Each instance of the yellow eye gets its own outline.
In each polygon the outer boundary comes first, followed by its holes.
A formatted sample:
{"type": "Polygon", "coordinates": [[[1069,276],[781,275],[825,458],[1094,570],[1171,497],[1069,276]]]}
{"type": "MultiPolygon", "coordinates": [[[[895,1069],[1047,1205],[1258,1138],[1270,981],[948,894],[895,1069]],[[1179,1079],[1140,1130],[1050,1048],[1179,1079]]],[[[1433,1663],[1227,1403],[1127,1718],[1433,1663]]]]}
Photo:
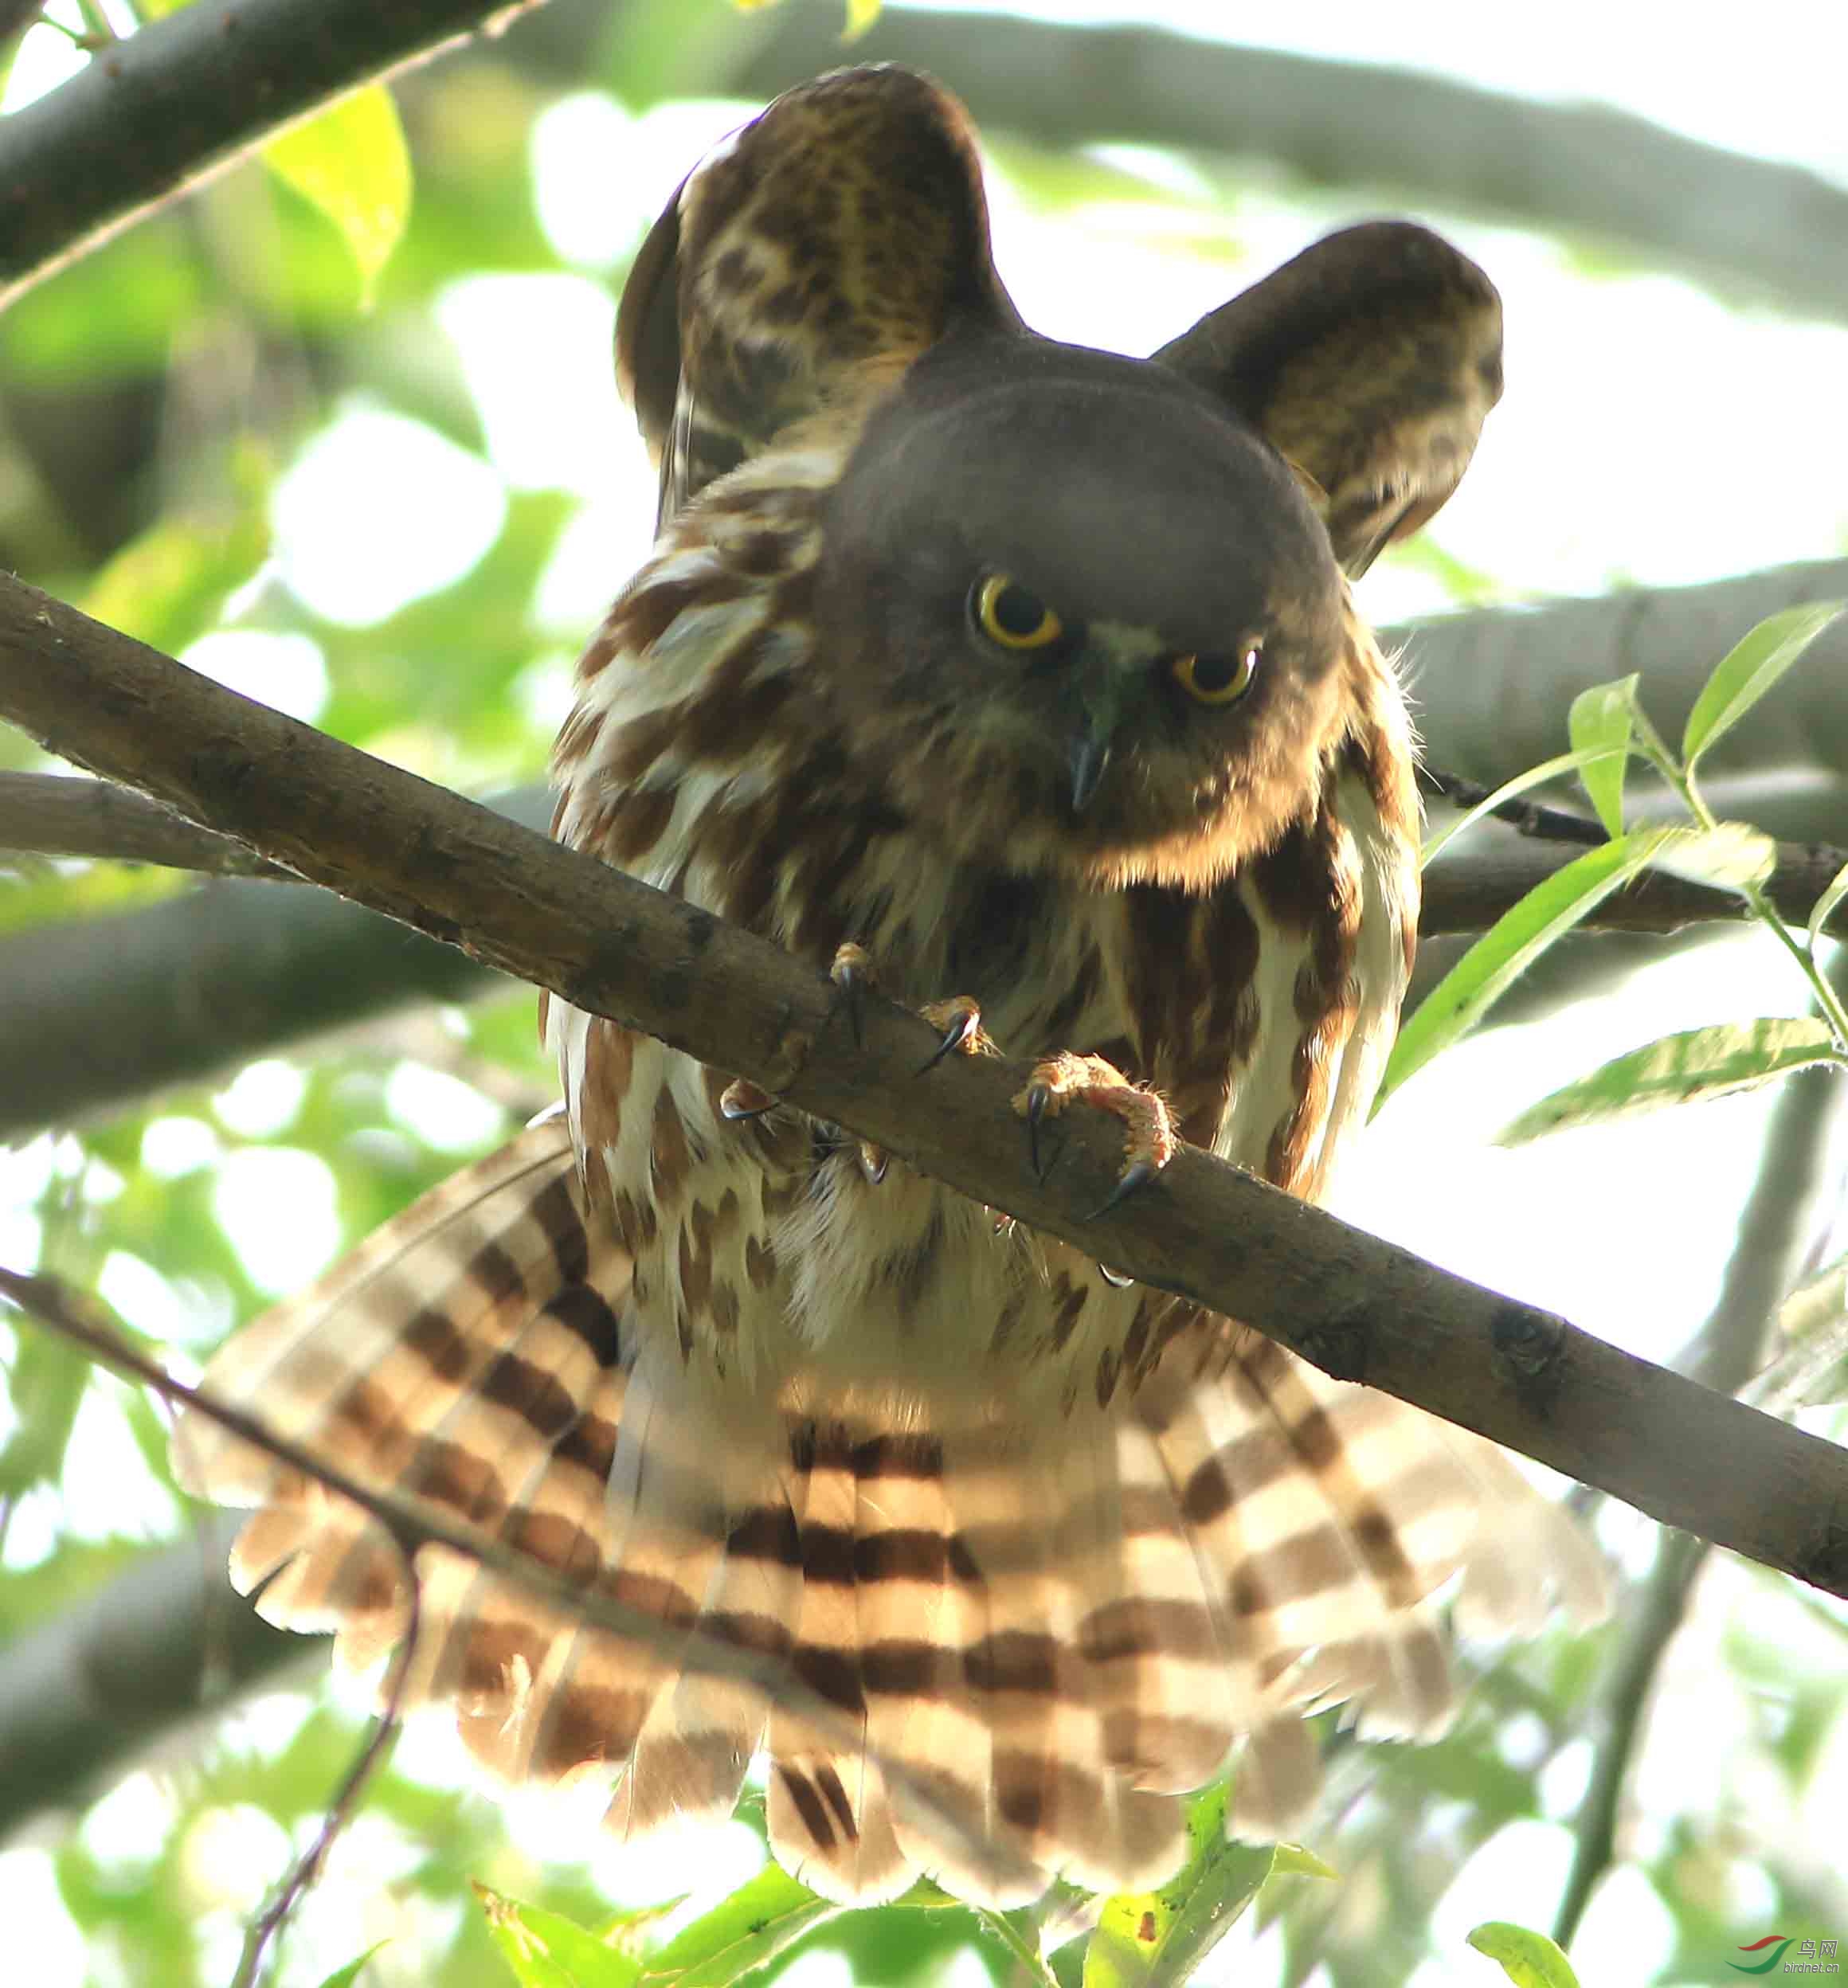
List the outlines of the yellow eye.
{"type": "Polygon", "coordinates": [[[1192,699],[1207,706],[1224,706],[1236,701],[1246,693],[1255,677],[1261,650],[1255,645],[1238,654],[1183,654],[1174,658],[1169,667],[1173,678],[1192,699]]]}
{"type": "Polygon", "coordinates": [[[973,601],[975,619],[983,633],[1003,647],[1014,651],[1041,648],[1057,639],[1063,629],[1059,618],[1037,595],[1004,573],[995,573],[980,582],[973,601]]]}

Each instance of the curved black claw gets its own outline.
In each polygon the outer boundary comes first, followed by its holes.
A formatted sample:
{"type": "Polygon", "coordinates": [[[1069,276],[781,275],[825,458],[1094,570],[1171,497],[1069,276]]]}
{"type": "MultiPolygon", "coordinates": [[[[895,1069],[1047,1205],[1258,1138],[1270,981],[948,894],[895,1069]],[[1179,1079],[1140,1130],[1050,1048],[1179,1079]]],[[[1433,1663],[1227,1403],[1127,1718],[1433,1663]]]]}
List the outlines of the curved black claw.
{"type": "Polygon", "coordinates": [[[857,945],[844,945],[837,953],[829,975],[844,1007],[855,1049],[863,1047],[863,1026],[866,998],[873,979],[869,957],[857,945]]]}
{"type": "Polygon", "coordinates": [[[740,1122],[754,1118],[776,1107],[778,1099],[746,1078],[734,1078],[721,1095],[718,1109],[722,1116],[730,1122],[740,1122]]]}
{"type": "Polygon", "coordinates": [[[1120,1205],[1152,1180],[1158,1170],[1151,1161],[1139,1159],[1129,1165],[1119,1178],[1110,1193],[1098,1207],[1081,1219],[1086,1222],[1097,1219],[1120,1205]]]}
{"type": "Polygon", "coordinates": [[[860,1142],[858,1149],[859,1163],[863,1177],[868,1185],[876,1187],[883,1182],[889,1168],[889,1156],[883,1149],[866,1142],[860,1142]]]}
{"type": "Polygon", "coordinates": [[[980,1027],[980,1013],[970,1009],[960,1012],[953,1017],[936,1049],[915,1074],[921,1076],[936,1066],[947,1057],[965,1044],[980,1027]]]}
{"type": "Polygon", "coordinates": [[[1036,1182],[1043,1184],[1049,1168],[1043,1160],[1040,1144],[1040,1129],[1053,1094],[1048,1086],[1037,1083],[1028,1086],[1024,1114],[1028,1131],[1030,1160],[1036,1182]]]}

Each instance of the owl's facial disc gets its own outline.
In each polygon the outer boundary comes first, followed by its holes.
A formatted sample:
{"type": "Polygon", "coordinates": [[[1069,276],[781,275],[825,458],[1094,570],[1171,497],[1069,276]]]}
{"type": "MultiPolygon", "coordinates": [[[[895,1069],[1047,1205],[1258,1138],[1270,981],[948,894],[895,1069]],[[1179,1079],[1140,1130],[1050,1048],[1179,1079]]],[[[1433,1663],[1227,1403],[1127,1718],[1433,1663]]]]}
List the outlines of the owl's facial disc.
{"type": "Polygon", "coordinates": [[[870,424],[833,499],[816,605],[831,710],[852,724],[857,752],[912,821],[960,858],[1026,872],[1055,871],[1112,887],[1140,879],[1205,886],[1282,834],[1315,785],[1314,767],[1337,747],[1352,629],[1343,585],[1324,530],[1291,473],[1267,443],[1188,385],[1150,364],[1022,340],[921,361],[893,403],[870,424]]]}

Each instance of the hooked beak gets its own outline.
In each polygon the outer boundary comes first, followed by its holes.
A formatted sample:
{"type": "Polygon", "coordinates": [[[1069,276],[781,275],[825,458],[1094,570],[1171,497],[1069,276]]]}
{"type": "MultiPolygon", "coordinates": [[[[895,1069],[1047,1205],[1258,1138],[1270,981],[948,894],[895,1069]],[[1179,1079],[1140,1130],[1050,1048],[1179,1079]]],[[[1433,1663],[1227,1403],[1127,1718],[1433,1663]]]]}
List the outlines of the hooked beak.
{"type": "Polygon", "coordinates": [[[1075,734],[1068,745],[1068,764],[1071,777],[1071,804],[1074,815],[1083,812],[1095,792],[1110,757],[1110,738],[1084,728],[1075,734]]]}
{"type": "Polygon", "coordinates": [[[1082,813],[1094,797],[1110,761],[1114,738],[1132,695],[1132,687],[1141,681],[1155,647],[1150,636],[1141,631],[1106,624],[1094,624],[1083,651],[1072,663],[1066,707],[1067,730],[1067,753],[1072,814],[1082,813]]]}

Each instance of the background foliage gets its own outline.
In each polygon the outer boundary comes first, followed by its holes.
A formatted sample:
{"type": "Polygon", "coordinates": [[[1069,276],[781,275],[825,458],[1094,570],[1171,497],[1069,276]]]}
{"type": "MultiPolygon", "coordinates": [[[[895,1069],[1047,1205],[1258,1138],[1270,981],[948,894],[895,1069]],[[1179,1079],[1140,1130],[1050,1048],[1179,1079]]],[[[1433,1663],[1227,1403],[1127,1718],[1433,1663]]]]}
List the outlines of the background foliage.
{"type": "MultiPolygon", "coordinates": [[[[743,16],[716,0],[556,1],[505,35],[358,96],[31,291],[0,319],[0,562],[208,671],[429,777],[479,792],[536,777],[561,710],[574,647],[646,542],[652,484],[602,369],[612,300],[644,227],[703,146],[754,106],[724,101],[793,18],[840,10],[828,0],[743,16]]],[[[1461,1936],[1482,1918],[1548,1923],[1576,1849],[1597,1888],[1573,1954],[1584,1981],[1722,1981],[1736,1948],[1764,1934],[1848,1937],[1839,1813],[1848,1761],[1842,1610],[1748,1566],[1715,1563],[1584,1499],[1626,1581],[1626,1605],[1603,1630],[1466,1657],[1478,1679],[1455,1732],[1429,1748],[1371,1748],[1330,1730],[1331,1798],[1311,1841],[1341,1875],[1274,1876],[1201,1978],[1356,1984],[1493,1978],[1461,1936]],[[1588,1790],[1614,1771],[1624,1780],[1615,1841],[1601,1845],[1588,1790]]],[[[1455,513],[1368,583],[1379,618],[1635,577],[1678,580],[1848,547],[1839,491],[1792,499],[1747,405],[1763,381],[1729,378],[1701,416],[1736,452],[1703,493],[1598,412],[1609,384],[1523,338],[1521,298],[1569,322],[1690,326],[1720,354],[1752,347],[1799,397],[1839,387],[1842,335],[1779,324],[1646,275],[1598,241],[1447,214],[1442,202],[1224,156],[1028,136],[989,124],[1004,268],[1036,323],[1116,343],[1126,313],[1159,303],[1150,344],[1335,221],[1395,205],[1451,225],[1509,290],[1515,391],[1455,513]],[[1564,466],[1596,454],[1639,515],[1690,502],[1721,513],[1715,548],[1670,559],[1638,534],[1576,522],[1564,466]],[[1756,479],[1804,521],[1761,552],[1756,479]],[[1540,436],[1578,423],[1576,456],[1540,436]]],[[[1830,1254],[1842,1170],[1838,1108],[1822,1082],[1643,1132],[1588,1134],[1491,1163],[1472,1149],[1542,1090],[1666,1028],[1800,1004],[1768,948],[1743,939],[1698,950],[1585,941],[1493,1031],[1409,1083],[1356,1169],[1349,1210],[1435,1257],[1736,1387],[1773,1355],[1772,1306],[1830,1254]]],[[[460,1007],[412,1009],[0,1152],[0,1262],[96,1289],[176,1368],[550,1098],[523,990],[460,1007]]],[[[313,1651],[206,1727],[175,1732],[97,1783],[59,1786],[0,1818],[0,1913],[35,1982],[220,1983],[232,1978],[247,1918],[317,1823],[365,1724],[362,1696],[328,1688],[313,1651]]],[[[692,1889],[662,1935],[751,1877],[762,1850],[751,1812],[699,1852],[625,1861],[554,1809],[484,1800],[439,1729],[416,1727],[378,1782],[288,1941],[280,1978],[312,1984],[383,1940],[360,1979],[448,1988],[503,1981],[523,1937],[504,1900],[589,1925],[692,1889]]],[[[83,1607],[124,1575],[182,1567],[191,1515],[172,1488],[161,1413],[44,1336],[0,1321],[0,1760],[48,1665],[84,1661],[83,1607]]],[[[806,1983],[1008,1981],[1023,1963],[993,1927],[939,1903],[819,1923],[773,1963],[806,1983]]],[[[117,865],[22,862],[0,877],[0,974],[57,935],[106,984],[126,916],[198,889],[183,876],[117,865]]],[[[953,86],[1003,45],[973,22],[940,66],[953,86]]],[[[130,1696],[141,1622],[124,1607],[113,1629],[130,1696]]],[[[0,53],[25,74],[59,31],[41,26],[0,53]]],[[[1533,691],[1566,747],[1564,671],[1533,691]]],[[[0,1086],[34,1051],[0,1016],[0,1086]]],[[[51,11],[76,32],[127,19],[90,5],[51,11]]],[[[0,733],[0,768],[38,764],[22,738],[0,733]]],[[[1807,1323],[1840,1311],[1839,1279],[1812,1301],[1807,1323]]],[[[1839,1433],[1826,1398],[1808,1424],[1839,1433]]]]}

